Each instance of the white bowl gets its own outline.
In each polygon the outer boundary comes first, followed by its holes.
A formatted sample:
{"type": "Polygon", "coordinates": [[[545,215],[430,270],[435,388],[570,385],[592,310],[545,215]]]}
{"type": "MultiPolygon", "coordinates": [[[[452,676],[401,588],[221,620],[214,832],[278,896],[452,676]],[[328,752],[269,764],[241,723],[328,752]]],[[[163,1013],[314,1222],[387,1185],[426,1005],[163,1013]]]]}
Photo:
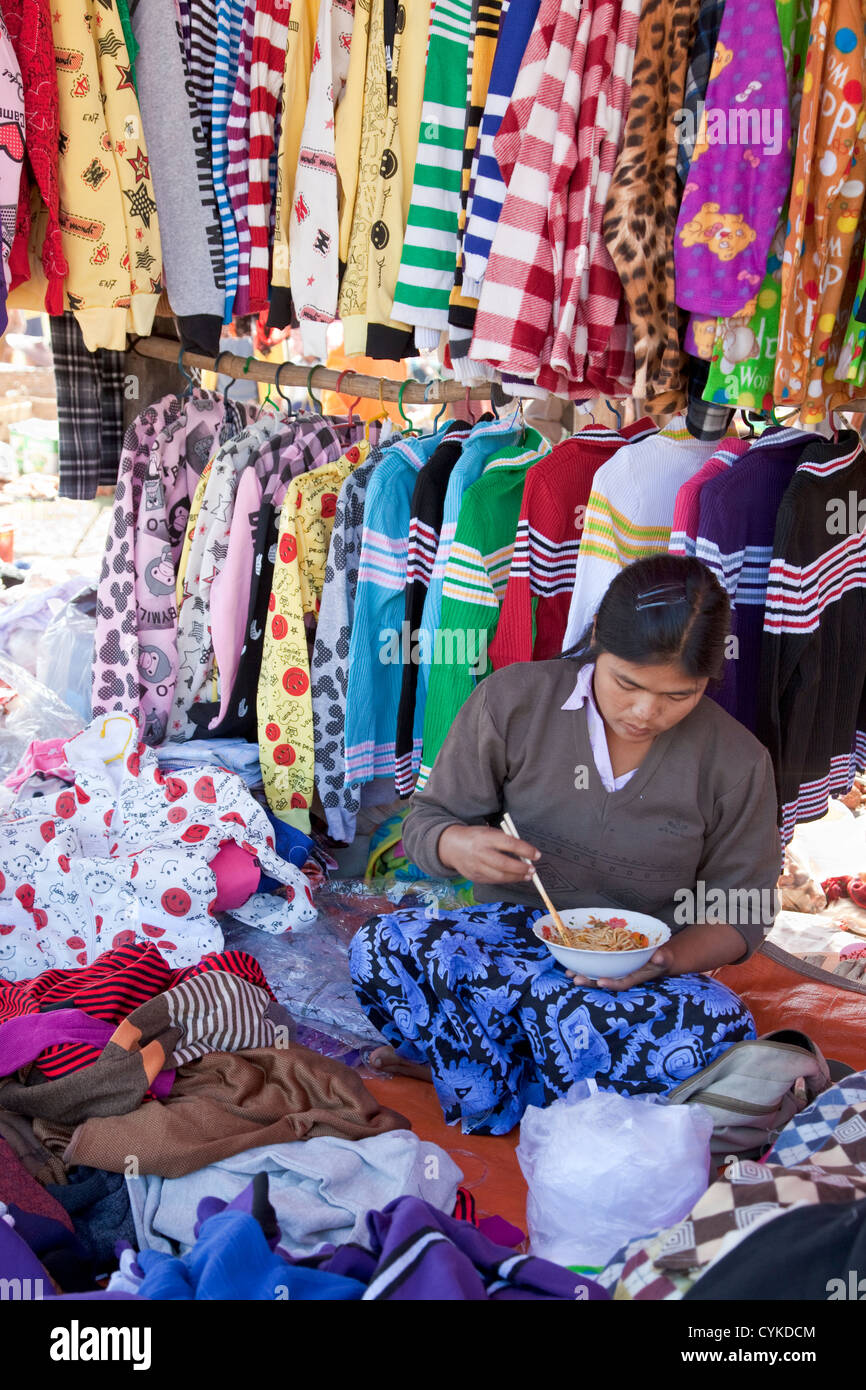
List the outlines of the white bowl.
{"type": "Polygon", "coordinates": [[[591,930],[589,918],[593,916],[607,920],[613,917],[622,918],[628,930],[642,932],[651,943],[645,948],[621,951],[595,951],[565,947],[554,941],[545,940],[540,928],[547,926],[554,930],[552,917],[546,914],[533,924],[533,933],[565,968],[592,979],[604,978],[618,979],[630,974],[648,962],[656,949],[670,939],[671,933],[667,924],[655,917],[615,907],[595,907],[559,911],[565,927],[577,929],[587,927],[591,930]]]}

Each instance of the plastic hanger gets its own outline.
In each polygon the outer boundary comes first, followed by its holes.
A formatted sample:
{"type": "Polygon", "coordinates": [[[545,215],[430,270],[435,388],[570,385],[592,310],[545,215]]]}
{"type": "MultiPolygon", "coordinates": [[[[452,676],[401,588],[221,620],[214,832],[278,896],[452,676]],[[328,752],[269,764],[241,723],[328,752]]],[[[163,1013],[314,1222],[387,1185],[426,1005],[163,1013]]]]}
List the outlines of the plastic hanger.
{"type": "Polygon", "coordinates": [[[179,371],[186,381],[187,385],[181,394],[181,399],[190,396],[197,383],[185,367],[183,361],[185,353],[185,349],[181,346],[178,356],[177,366],[179,371]]]}
{"type": "Polygon", "coordinates": [[[420,433],[406,414],[403,405],[403,398],[406,387],[411,383],[408,377],[401,385],[398,394],[398,411],[407,428],[402,431],[403,438],[418,437],[420,433]]]}
{"type": "Polygon", "coordinates": [[[308,372],[307,383],[307,393],[313,409],[320,415],[322,414],[322,404],[321,400],[316,398],[312,389],[312,378],[317,367],[313,366],[308,372]]]}
{"type": "Polygon", "coordinates": [[[282,404],[286,409],[287,413],[287,419],[292,420],[294,413],[294,405],[290,398],[283,390],[280,380],[280,374],[283,369],[293,364],[285,361],[278,365],[275,376],[275,385],[282,404]]]}
{"type": "Polygon", "coordinates": [[[608,399],[605,399],[605,404],[617,420],[617,428],[620,432],[622,428],[622,415],[608,399]]]}

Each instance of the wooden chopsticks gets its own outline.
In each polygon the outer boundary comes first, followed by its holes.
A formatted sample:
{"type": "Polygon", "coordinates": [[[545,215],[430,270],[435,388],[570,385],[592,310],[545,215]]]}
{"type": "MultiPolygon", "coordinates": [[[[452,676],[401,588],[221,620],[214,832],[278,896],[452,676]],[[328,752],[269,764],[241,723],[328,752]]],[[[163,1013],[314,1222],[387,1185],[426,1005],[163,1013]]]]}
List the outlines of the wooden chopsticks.
{"type": "MultiPolygon", "coordinates": [[[[531,860],[518,856],[528,865],[532,868],[532,881],[544,902],[552,919],[562,945],[568,946],[568,939],[566,929],[556,909],[533,867],[531,860]]],[[[501,829],[512,838],[519,839],[520,835],[510,815],[506,811],[500,823],[501,829]]]]}

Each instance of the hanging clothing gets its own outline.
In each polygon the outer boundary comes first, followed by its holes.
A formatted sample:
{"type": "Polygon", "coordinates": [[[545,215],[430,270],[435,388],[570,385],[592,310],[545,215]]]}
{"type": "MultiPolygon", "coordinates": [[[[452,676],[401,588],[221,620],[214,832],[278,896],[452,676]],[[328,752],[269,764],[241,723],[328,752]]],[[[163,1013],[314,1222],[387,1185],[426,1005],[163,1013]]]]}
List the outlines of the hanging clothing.
{"type": "MultiPolygon", "coordinates": [[[[225,272],[221,226],[213,181],[210,144],[201,122],[199,97],[185,65],[181,34],[176,22],[174,0],[156,0],[155,5],[133,0],[131,17],[142,50],[137,72],[143,121],[160,220],[166,287],[171,306],[178,319],[183,347],[216,357],[225,305],[225,272]]],[[[157,271],[147,249],[135,245],[130,250],[137,272],[150,275],[157,271]]]]}
{"type": "Polygon", "coordinates": [[[323,362],[327,357],[327,326],[336,316],[339,282],[339,190],[335,152],[335,115],[345,89],[349,67],[356,0],[321,0],[315,46],[317,57],[313,64],[295,183],[295,194],[299,208],[306,208],[306,216],[295,215],[289,223],[289,271],[305,354],[323,362]]]}
{"type": "Polygon", "coordinates": [[[757,733],[772,755],[776,776],[783,841],[790,841],[796,822],[824,816],[831,795],[849,792],[856,769],[866,766],[866,648],[849,638],[866,622],[866,585],[863,580],[866,533],[850,520],[866,514],[866,457],[856,431],[844,431],[837,442],[817,440],[806,448],[778,510],[767,592],[761,659],[757,733]]]}
{"type": "Polygon", "coordinates": [[[491,663],[497,670],[516,661],[549,660],[562,650],[587,505],[598,469],[629,441],[656,432],[651,420],[643,420],[618,433],[597,425],[565,440],[531,470],[526,480],[517,527],[514,553],[496,632],[490,650],[491,663]]]}
{"type": "Polygon", "coordinates": [[[93,710],[101,714],[118,709],[141,718],[145,741],[157,744],[164,738],[171,709],[177,666],[176,623],[176,566],[182,550],[191,500],[200,476],[228,423],[222,398],[196,389],[189,398],[168,397],[142,413],[126,433],[110,530],[99,583],[93,669],[93,710]]]}
{"type": "MultiPolygon", "coordinates": [[[[808,58],[810,81],[805,81],[782,271],[781,315],[773,397],[785,404],[801,405],[804,425],[824,419],[827,383],[833,381],[857,285],[846,273],[853,259],[858,268],[863,249],[862,211],[866,186],[861,176],[866,158],[866,93],[863,86],[865,37],[860,9],[852,0],[822,0],[813,13],[808,58]]],[[[834,397],[840,401],[855,394],[857,387],[839,385],[834,397]]]]}
{"type": "Polygon", "coordinates": [[[735,643],[731,659],[725,659],[723,682],[710,693],[747,728],[755,731],[765,603],[779,506],[811,439],[805,431],[782,430],[753,444],[750,449],[703,488],[700,497],[696,557],[708,565],[731,598],[732,612],[731,632],[735,643]]]}
{"type": "Polygon", "coordinates": [[[653,401],[654,408],[683,407],[685,396],[684,362],[680,346],[680,313],[676,304],[673,232],[681,194],[676,172],[678,118],[683,106],[689,56],[700,0],[652,0],[642,7],[634,61],[630,104],[604,216],[603,237],[623,285],[634,337],[635,375],[633,394],[639,399],[653,401]]]}
{"type": "MultiPolygon", "coordinates": [[[[63,287],[68,268],[59,221],[59,101],[50,0],[16,0],[4,6],[4,19],[22,80],[26,126],[26,161],[21,167],[20,191],[9,254],[10,289],[31,279],[29,251],[32,220],[31,191],[36,188],[40,196],[45,223],[40,255],[45,280],[44,299],[39,307],[56,316],[64,308],[63,287]]],[[[7,239],[7,225],[4,218],[3,239],[7,239]]],[[[20,130],[23,145],[25,131],[20,130]]]]}
{"type": "MultiPolygon", "coordinates": [[[[524,429],[513,415],[508,418],[479,423],[473,429],[449,478],[443,511],[443,519],[433,568],[424,605],[419,636],[419,689],[415,699],[425,701],[429,689],[432,664],[436,643],[436,631],[440,629],[444,578],[466,489],[479,479],[486,466],[500,456],[500,451],[507,451],[520,443],[524,429]]],[[[426,760],[422,757],[417,785],[423,786],[430,769],[426,760]]]]}
{"type": "MultiPolygon", "coordinates": [[[[339,313],[344,329],[344,346],[347,356],[366,352],[368,270],[377,181],[386,139],[388,104],[388,76],[385,52],[385,9],[395,10],[394,0],[371,0],[359,150],[356,156],[358,171],[346,257],[346,265],[340,288],[339,313]]],[[[338,170],[343,168],[338,146],[338,170]]],[[[352,119],[350,109],[345,119],[352,119]]]]}
{"type": "Polygon", "coordinates": [[[401,690],[400,626],[403,614],[408,552],[408,533],[412,497],[418,472],[437,447],[438,439],[434,435],[423,439],[407,438],[391,444],[369,481],[365,498],[362,543],[349,652],[349,670],[345,712],[345,785],[369,783],[378,777],[394,779],[396,761],[395,730],[401,690]]]}
{"type": "Polygon", "coordinates": [[[5,310],[5,295],[11,279],[9,263],[16,226],[20,190],[27,185],[22,175],[26,141],[24,88],[18,60],[7,29],[0,14],[0,117],[2,121],[3,141],[0,151],[0,225],[2,232],[0,243],[0,280],[2,280],[3,302],[0,306],[0,333],[5,332],[7,317],[5,310]]]}
{"type": "Polygon", "coordinates": [[[244,0],[217,0],[217,31],[213,75],[211,115],[212,169],[214,190],[218,205],[222,232],[225,273],[224,323],[231,321],[237,284],[239,246],[227,181],[228,159],[228,124],[239,59],[241,28],[244,10],[244,0]]]}
{"type": "Polygon", "coordinates": [[[527,476],[535,465],[551,453],[550,445],[535,431],[527,428],[524,438],[509,448],[497,452],[480,477],[465,493],[443,577],[441,618],[437,635],[441,642],[441,651],[434,648],[423,724],[423,760],[425,767],[432,767],[456,715],[477,684],[490,671],[489,644],[495,636],[499,612],[511,566],[516,530],[527,476]]]}
{"type": "MultiPolygon", "coordinates": [[[[460,421],[448,426],[441,442],[419,472],[412,495],[409,528],[403,628],[412,642],[420,631],[424,605],[433,571],[440,536],[448,483],[472,427],[460,421]]],[[[418,662],[410,660],[404,663],[397,718],[395,787],[400,795],[410,795],[414,788],[417,772],[416,749],[420,750],[423,737],[424,702],[418,698],[418,662]]]]}
{"type": "Polygon", "coordinates": [[[348,478],[339,492],[325,571],[324,585],[311,664],[311,686],[315,760],[315,784],[331,837],[337,841],[350,842],[355,838],[355,824],[361,801],[356,789],[345,781],[345,721],[348,686],[348,660],[362,539],[365,499],[370,479],[382,456],[383,450],[377,446],[348,478]]]}
{"type": "Polygon", "coordinates": [[[289,288],[290,263],[289,254],[292,217],[300,220],[311,212],[306,203],[296,205],[295,183],[303,137],[317,28],[320,0],[295,0],[290,12],[285,54],[281,127],[278,151],[279,178],[277,187],[272,279],[276,286],[289,288]]]}
{"type": "Polygon", "coordinates": [[[696,440],[686,431],[684,417],[677,416],[660,432],[618,451],[595,475],[585,518],[563,646],[563,651],[579,642],[591,622],[612,579],[628,563],[668,548],[678,489],[707,462],[716,450],[716,443],[696,440]]]}
{"type": "Polygon", "coordinates": [[[400,268],[405,229],[409,221],[421,122],[432,0],[422,0],[402,10],[406,21],[396,26],[388,85],[388,107],[384,145],[378,172],[368,258],[366,351],[369,356],[383,360],[417,355],[412,328],[393,316],[394,299],[400,268]]]}
{"type": "Polygon", "coordinates": [[[432,8],[420,132],[415,168],[415,180],[393,308],[395,318],[415,326],[415,340],[420,349],[437,347],[441,332],[448,329],[448,309],[456,259],[470,26],[472,9],[471,0],[449,0],[444,8],[439,4],[432,8]],[[436,197],[431,207],[431,192],[436,197]]]}
{"type": "Polygon", "coordinates": [[[356,994],[371,1021],[404,1058],[431,1066],[434,1086],[447,1124],[461,1123],[462,1133],[509,1134],[530,1104],[543,1108],[567,1093],[576,1080],[594,1079],[601,1088],[625,1095],[665,1095],[739,1041],[757,1036],[748,1008],[727,987],[699,974],[666,977],[616,993],[575,985],[530,929],[543,910],[507,902],[445,912],[431,922],[420,910],[404,909],[371,919],[351,941],[350,962],[356,994]]]}
{"type": "Polygon", "coordinates": [[[244,0],[241,22],[237,61],[233,76],[233,88],[226,128],[228,155],[226,181],[238,243],[238,263],[235,296],[232,311],[233,315],[247,315],[250,311],[249,283],[250,234],[248,216],[250,191],[248,159],[250,144],[250,80],[253,38],[257,0],[244,0]]]}
{"type": "MultiPolygon", "coordinates": [[[[747,452],[750,446],[750,440],[730,438],[707,462],[702,468],[682,485],[677,494],[668,552],[672,554],[694,557],[697,552],[698,538],[700,534],[700,507],[703,488],[711,479],[726,472],[737,459],[747,452]]],[[[718,565],[715,571],[721,582],[724,569],[719,555],[718,565]]],[[[704,564],[710,561],[704,556],[704,564]]]]}
{"type": "Polygon", "coordinates": [[[309,834],[314,784],[314,743],[310,669],[304,618],[318,615],[333,520],[340,488],[353,470],[366,461],[369,445],[365,441],[350,447],[339,459],[293,481],[283,503],[258,692],[258,722],[262,775],[269,806],[279,819],[309,834]]]}
{"type": "Polygon", "coordinates": [[[727,0],[706,95],[706,107],[691,160],[677,222],[674,244],[677,304],[695,313],[726,317],[741,311],[763,280],[771,241],[787,195],[790,177],[788,89],[786,67],[774,0],[727,0]],[[760,92],[760,106],[750,107],[743,93],[760,92]]]}
{"type": "Polygon", "coordinates": [[[85,346],[81,330],[74,316],[68,312],[49,319],[56,389],[59,433],[59,496],[91,501],[100,487],[114,487],[117,480],[124,435],[123,412],[125,369],[123,353],[103,349],[90,353],[85,346]]]}
{"type": "MultiPolygon", "coordinates": [[[[188,714],[191,706],[202,698],[212,698],[209,686],[214,670],[214,646],[212,628],[212,596],[214,583],[227,562],[236,495],[243,472],[251,467],[255,456],[263,446],[281,427],[277,417],[264,415],[220,448],[215,454],[204,475],[192,507],[188,532],[189,545],[185,546],[186,568],[182,590],[178,599],[177,642],[178,670],[168,728],[170,738],[180,741],[192,738],[197,727],[188,714]]],[[[242,608],[236,591],[232,607],[236,610],[242,608]]],[[[248,529],[243,526],[239,512],[239,532],[248,529]]]]}

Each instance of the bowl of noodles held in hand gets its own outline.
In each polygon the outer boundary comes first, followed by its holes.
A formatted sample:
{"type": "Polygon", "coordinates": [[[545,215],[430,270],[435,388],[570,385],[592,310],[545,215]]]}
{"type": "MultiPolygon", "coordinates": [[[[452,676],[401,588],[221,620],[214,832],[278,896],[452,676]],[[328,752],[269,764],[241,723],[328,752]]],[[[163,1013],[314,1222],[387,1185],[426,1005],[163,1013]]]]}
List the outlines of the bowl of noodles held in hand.
{"type": "Polygon", "coordinates": [[[533,933],[565,968],[588,978],[620,979],[645,965],[656,950],[670,939],[671,932],[667,924],[654,917],[622,909],[594,908],[581,908],[560,911],[559,915],[567,931],[569,945],[562,945],[551,915],[540,917],[533,925],[533,933]]]}

